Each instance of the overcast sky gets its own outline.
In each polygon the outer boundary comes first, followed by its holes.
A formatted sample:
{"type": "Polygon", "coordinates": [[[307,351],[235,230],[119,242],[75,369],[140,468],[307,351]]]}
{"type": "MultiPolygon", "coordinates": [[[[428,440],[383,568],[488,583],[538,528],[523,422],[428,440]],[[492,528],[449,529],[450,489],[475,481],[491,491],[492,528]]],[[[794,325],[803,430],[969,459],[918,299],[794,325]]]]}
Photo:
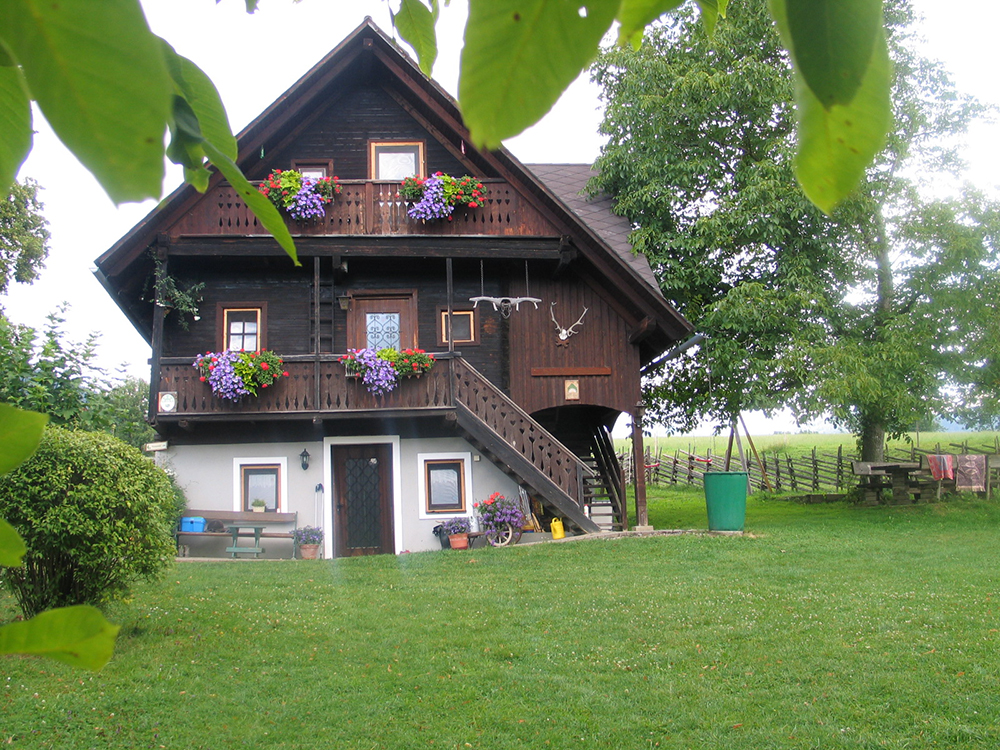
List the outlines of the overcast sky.
{"type": "MultiPolygon", "coordinates": [[[[235,132],[239,131],[369,15],[388,33],[392,33],[387,3],[380,0],[307,0],[294,4],[287,0],[261,0],[258,13],[247,16],[243,0],[147,0],[143,3],[151,28],[204,69],[218,86],[235,132]],[[265,61],[252,71],[238,60],[265,61]]],[[[52,234],[50,257],[40,279],[29,287],[14,285],[2,304],[12,320],[42,329],[47,315],[63,302],[69,303],[68,327],[74,340],[83,340],[91,331],[100,333],[99,362],[111,375],[120,369],[147,380],[149,349],[92,276],[93,261],[156,205],[152,203],[114,207],[94,180],[50,133],[43,119],[37,112],[35,146],[19,177],[34,177],[43,186],[42,198],[52,234]]],[[[923,29],[930,55],[945,62],[962,90],[1000,107],[996,31],[1000,26],[1000,2],[989,0],[943,3],[938,0],[915,0],[916,7],[927,19],[923,29]]],[[[598,89],[586,80],[578,80],[540,124],[505,145],[523,162],[593,162],[600,150],[598,89]]],[[[433,77],[454,95],[457,90],[459,46],[464,22],[464,3],[458,0],[443,8],[438,35],[443,45],[433,77]]],[[[970,134],[970,179],[984,189],[1000,192],[1000,151],[996,124],[980,124],[970,134]]],[[[754,419],[749,426],[756,433],[789,428],[787,420],[774,425],[754,419]]],[[[168,171],[165,193],[177,186],[180,176],[168,171]]]]}

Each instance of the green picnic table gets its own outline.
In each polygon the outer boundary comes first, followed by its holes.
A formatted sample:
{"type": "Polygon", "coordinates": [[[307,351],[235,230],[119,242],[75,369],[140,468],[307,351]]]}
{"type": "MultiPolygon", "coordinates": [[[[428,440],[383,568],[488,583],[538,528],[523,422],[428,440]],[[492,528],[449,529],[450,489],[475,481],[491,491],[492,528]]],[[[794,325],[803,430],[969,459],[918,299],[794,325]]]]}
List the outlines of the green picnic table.
{"type": "Polygon", "coordinates": [[[260,540],[263,529],[269,524],[265,523],[261,524],[245,522],[240,522],[227,526],[227,530],[232,536],[232,546],[226,548],[226,552],[229,552],[234,559],[239,554],[244,553],[253,554],[256,559],[265,550],[260,545],[260,540]],[[254,534],[254,543],[252,547],[244,546],[239,546],[239,541],[240,533],[242,529],[252,530],[254,534]]]}

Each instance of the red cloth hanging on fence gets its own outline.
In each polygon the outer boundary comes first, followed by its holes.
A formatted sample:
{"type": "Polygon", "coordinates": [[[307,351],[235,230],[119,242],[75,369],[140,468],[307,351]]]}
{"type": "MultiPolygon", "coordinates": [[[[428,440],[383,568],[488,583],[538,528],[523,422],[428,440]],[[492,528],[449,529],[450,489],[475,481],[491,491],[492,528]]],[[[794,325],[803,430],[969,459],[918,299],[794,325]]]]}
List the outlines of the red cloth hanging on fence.
{"type": "Polygon", "coordinates": [[[933,479],[940,481],[944,479],[950,480],[954,479],[954,457],[948,453],[943,455],[929,455],[928,460],[929,466],[933,479]]]}

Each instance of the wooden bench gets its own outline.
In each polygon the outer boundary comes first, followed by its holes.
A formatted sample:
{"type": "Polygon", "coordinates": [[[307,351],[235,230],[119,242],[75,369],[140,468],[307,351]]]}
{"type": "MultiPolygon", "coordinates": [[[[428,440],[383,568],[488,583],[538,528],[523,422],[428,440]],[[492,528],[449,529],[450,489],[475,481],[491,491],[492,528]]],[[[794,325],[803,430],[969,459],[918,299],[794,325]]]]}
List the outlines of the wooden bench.
{"type": "Polygon", "coordinates": [[[225,550],[234,556],[241,553],[252,553],[255,557],[265,551],[257,542],[261,539],[292,539],[292,559],[297,558],[297,545],[294,532],[297,528],[297,511],[292,513],[231,511],[196,509],[187,508],[184,513],[185,518],[197,517],[204,518],[206,522],[206,530],[199,532],[181,530],[180,520],[174,534],[179,550],[182,537],[235,537],[227,528],[244,523],[256,525],[266,524],[267,529],[273,526],[292,526],[289,531],[276,531],[264,530],[257,535],[250,529],[238,531],[237,537],[255,537],[255,545],[251,547],[241,547],[234,545],[225,550]]]}

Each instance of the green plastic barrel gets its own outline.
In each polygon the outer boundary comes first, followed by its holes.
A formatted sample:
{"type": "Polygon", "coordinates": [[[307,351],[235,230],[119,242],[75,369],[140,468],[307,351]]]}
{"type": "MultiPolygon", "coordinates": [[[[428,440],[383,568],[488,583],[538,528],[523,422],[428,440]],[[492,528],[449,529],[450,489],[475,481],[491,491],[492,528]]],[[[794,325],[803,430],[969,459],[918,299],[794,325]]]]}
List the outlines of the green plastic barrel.
{"type": "Polygon", "coordinates": [[[744,472],[709,472],[704,475],[704,482],[708,519],[708,527],[710,531],[743,531],[745,523],[748,473],[744,472]]]}

